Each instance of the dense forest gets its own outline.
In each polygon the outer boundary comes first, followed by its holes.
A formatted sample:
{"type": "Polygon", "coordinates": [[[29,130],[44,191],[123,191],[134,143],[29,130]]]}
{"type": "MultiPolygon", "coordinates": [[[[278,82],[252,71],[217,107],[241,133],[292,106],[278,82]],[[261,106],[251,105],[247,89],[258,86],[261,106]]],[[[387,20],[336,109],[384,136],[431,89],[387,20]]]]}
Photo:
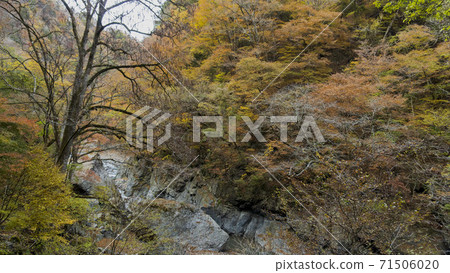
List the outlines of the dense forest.
{"type": "MultiPolygon", "coordinates": [[[[206,253],[258,254],[444,254],[449,252],[450,174],[449,150],[450,132],[450,2],[439,0],[208,0],[127,1],[0,0],[0,254],[199,254],[206,253]],[[146,105],[170,114],[171,139],[150,152],[126,141],[126,118],[146,105]],[[258,127],[265,141],[261,142],[251,133],[247,142],[245,116],[254,122],[264,116],[313,117],[325,141],[317,141],[315,133],[307,132],[301,142],[294,141],[298,132],[303,130],[301,122],[288,123],[289,134],[286,142],[280,137],[280,124],[265,122],[258,127]],[[192,141],[193,116],[224,116],[224,135],[218,138],[206,137],[214,126],[204,125],[200,142],[192,141]],[[154,28],[143,29],[127,17],[136,16],[131,10],[140,10],[138,18],[155,17],[154,28]],[[201,238],[210,226],[217,232],[198,241],[207,240],[202,247],[180,242],[197,240],[192,230],[201,238]],[[227,129],[232,121],[227,117],[235,117],[239,125],[234,135],[227,129]],[[171,225],[175,222],[183,223],[197,218],[198,227],[171,225]],[[111,164],[122,167],[112,180],[111,164]],[[167,188],[155,188],[155,181],[166,181],[167,188]]],[[[164,135],[164,128],[156,128],[155,135],[164,135]]]]}

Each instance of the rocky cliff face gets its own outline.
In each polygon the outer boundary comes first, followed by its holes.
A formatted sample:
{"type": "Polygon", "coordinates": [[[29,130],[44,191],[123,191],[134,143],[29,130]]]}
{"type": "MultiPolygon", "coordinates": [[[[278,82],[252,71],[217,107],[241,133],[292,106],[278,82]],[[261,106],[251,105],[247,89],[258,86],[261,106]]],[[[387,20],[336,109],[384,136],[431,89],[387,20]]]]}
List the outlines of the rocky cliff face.
{"type": "Polygon", "coordinates": [[[194,169],[186,170],[177,180],[172,180],[178,171],[161,163],[156,168],[144,160],[137,160],[130,156],[112,152],[98,155],[92,158],[92,163],[85,166],[76,173],[77,179],[75,187],[82,194],[91,195],[97,187],[105,186],[114,187],[120,194],[126,210],[138,203],[150,203],[146,209],[158,213],[158,220],[149,221],[148,226],[156,226],[173,242],[177,245],[177,253],[192,253],[206,251],[254,254],[271,253],[277,254],[302,253],[301,241],[297,239],[294,233],[285,222],[278,221],[260,213],[242,210],[235,206],[223,201],[220,188],[219,181],[207,181],[194,169]]]}

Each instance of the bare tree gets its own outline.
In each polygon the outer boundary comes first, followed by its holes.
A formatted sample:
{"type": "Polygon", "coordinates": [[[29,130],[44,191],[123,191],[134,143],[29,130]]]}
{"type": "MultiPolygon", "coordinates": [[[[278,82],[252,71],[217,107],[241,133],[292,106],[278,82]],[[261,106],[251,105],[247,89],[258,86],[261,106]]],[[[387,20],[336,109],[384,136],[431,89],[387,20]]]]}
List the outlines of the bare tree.
{"type": "Polygon", "coordinates": [[[34,84],[31,88],[18,85],[8,80],[6,72],[0,75],[4,82],[11,88],[28,96],[44,127],[43,139],[47,146],[55,145],[57,163],[65,170],[76,142],[96,133],[110,134],[121,137],[124,132],[108,124],[96,124],[94,111],[114,111],[125,114],[130,114],[127,109],[113,106],[112,102],[115,98],[114,90],[108,94],[99,95],[96,90],[102,87],[102,80],[114,71],[128,82],[131,90],[138,92],[138,78],[152,79],[154,83],[163,86],[161,79],[165,74],[160,65],[148,57],[138,41],[124,34],[123,30],[141,34],[150,34],[137,28],[138,22],[131,11],[142,10],[143,15],[157,14],[159,6],[148,0],[61,0],[57,2],[50,0],[27,1],[23,0],[0,0],[0,11],[10,17],[16,26],[9,36],[13,38],[11,43],[21,46],[19,51],[16,45],[12,49],[3,43],[0,48],[3,55],[18,64],[15,68],[20,68],[34,80],[34,84]]]}

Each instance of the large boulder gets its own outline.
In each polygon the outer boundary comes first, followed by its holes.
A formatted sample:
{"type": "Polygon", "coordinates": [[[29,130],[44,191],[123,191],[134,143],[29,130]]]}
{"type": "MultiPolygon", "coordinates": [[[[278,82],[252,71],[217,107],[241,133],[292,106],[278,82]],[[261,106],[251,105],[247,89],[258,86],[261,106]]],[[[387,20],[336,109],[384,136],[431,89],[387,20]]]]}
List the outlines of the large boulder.
{"type": "Polygon", "coordinates": [[[158,231],[161,235],[170,239],[183,249],[196,250],[220,251],[222,247],[230,236],[207,214],[191,205],[170,200],[160,199],[155,199],[148,209],[159,216],[152,221],[150,221],[149,225],[157,226],[158,231]]]}
{"type": "MultiPolygon", "coordinates": [[[[246,211],[241,211],[236,209],[223,207],[210,207],[201,209],[206,213],[211,216],[218,225],[232,237],[232,241],[225,246],[226,250],[237,251],[242,251],[242,247],[232,242],[245,237],[247,243],[252,243],[256,244],[252,248],[258,252],[252,254],[268,254],[286,254],[303,253],[303,243],[295,234],[287,224],[279,221],[269,219],[258,214],[246,211]]],[[[250,252],[247,248],[246,252],[250,252]]]]}

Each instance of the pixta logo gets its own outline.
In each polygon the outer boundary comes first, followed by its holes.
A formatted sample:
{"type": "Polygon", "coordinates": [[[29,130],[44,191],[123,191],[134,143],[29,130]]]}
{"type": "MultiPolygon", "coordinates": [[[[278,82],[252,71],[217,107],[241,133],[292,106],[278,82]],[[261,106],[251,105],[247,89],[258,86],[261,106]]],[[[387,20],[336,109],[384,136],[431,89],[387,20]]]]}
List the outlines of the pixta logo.
{"type": "MultiPolygon", "coordinates": [[[[254,122],[247,116],[242,116],[242,118],[249,130],[240,142],[247,142],[251,139],[252,135],[260,142],[267,142],[259,129],[266,120],[270,120],[270,122],[279,124],[280,132],[280,141],[284,142],[288,142],[288,123],[297,123],[299,120],[297,116],[261,116],[254,122]]],[[[203,131],[203,133],[206,137],[217,138],[223,138],[224,133],[223,126],[223,116],[193,116],[193,142],[201,142],[201,123],[215,123],[215,131],[203,131]]],[[[303,140],[308,138],[313,139],[315,138],[317,142],[321,143],[326,142],[320,130],[312,116],[305,116],[305,117],[298,133],[295,138],[295,142],[302,142],[303,140]]],[[[236,129],[236,116],[230,116],[228,119],[228,142],[237,142],[236,129]]]]}
{"type": "MultiPolygon", "coordinates": [[[[148,151],[153,152],[155,145],[159,146],[167,141],[171,138],[171,123],[165,125],[165,133],[155,141],[154,138],[154,132],[155,128],[169,119],[171,115],[167,113],[160,113],[163,111],[156,109],[150,111],[150,107],[146,106],[135,112],[126,119],[126,137],[129,144],[138,148],[143,149],[145,145],[148,151]]],[[[297,123],[301,120],[296,116],[261,116],[254,122],[247,116],[241,116],[248,130],[244,137],[238,141],[243,142],[249,142],[253,135],[258,142],[267,142],[260,130],[263,123],[267,120],[271,123],[278,124],[280,129],[280,142],[288,142],[288,125],[291,123],[297,123]]],[[[201,142],[201,135],[211,138],[223,138],[224,134],[224,118],[221,116],[193,116],[193,142],[201,142]],[[215,129],[201,130],[201,123],[211,123],[215,124],[215,129]]],[[[326,142],[320,130],[312,116],[305,116],[299,131],[296,135],[295,142],[301,142],[306,139],[315,139],[318,143],[326,142]]],[[[228,119],[228,142],[237,142],[237,116],[230,116],[228,119]]]]}
{"type": "MultiPolygon", "coordinates": [[[[159,125],[169,119],[171,115],[167,113],[164,113],[158,117],[157,117],[162,111],[158,109],[155,109],[148,114],[145,114],[150,110],[150,106],[145,106],[137,111],[131,115],[126,119],[126,139],[129,144],[143,150],[145,144],[148,151],[153,153],[155,144],[154,137],[154,129],[159,125]]],[[[161,145],[170,139],[171,135],[171,124],[167,123],[165,127],[165,132],[156,142],[157,146],[161,145]]]]}

